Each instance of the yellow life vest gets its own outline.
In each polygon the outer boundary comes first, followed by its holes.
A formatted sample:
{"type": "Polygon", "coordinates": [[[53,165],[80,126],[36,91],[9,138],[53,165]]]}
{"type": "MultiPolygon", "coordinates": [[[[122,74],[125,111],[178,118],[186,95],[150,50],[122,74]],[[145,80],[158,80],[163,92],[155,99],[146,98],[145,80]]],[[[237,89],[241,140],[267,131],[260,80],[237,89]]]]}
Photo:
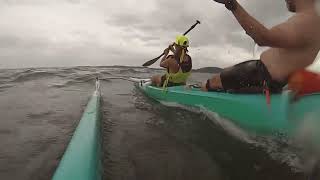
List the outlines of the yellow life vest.
{"type": "Polygon", "coordinates": [[[168,73],[167,71],[166,75],[166,79],[164,83],[163,82],[163,87],[164,91],[166,89],[169,82],[177,84],[181,84],[182,85],[186,84],[187,80],[191,74],[191,72],[182,72],[181,67],[180,70],[176,73],[168,73]]]}
{"type": "MultiPolygon", "coordinates": [[[[181,68],[182,67],[179,67],[179,69],[180,70],[176,73],[170,73],[168,72],[169,70],[166,72],[166,79],[164,83],[163,84],[163,89],[167,89],[166,88],[169,82],[176,84],[186,84],[187,80],[191,74],[191,70],[188,72],[183,72],[181,68]]],[[[179,66],[180,66],[180,63],[182,63],[185,59],[186,52],[185,49],[184,49],[180,57],[179,64],[179,66]]]]}

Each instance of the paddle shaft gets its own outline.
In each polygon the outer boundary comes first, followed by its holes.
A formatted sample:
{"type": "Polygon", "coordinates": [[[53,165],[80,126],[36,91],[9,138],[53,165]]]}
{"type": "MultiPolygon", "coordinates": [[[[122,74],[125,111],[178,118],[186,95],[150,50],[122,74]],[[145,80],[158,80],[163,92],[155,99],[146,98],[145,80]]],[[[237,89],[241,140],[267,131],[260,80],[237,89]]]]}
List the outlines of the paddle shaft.
{"type": "Polygon", "coordinates": [[[196,27],[196,25],[200,24],[200,22],[198,19],[197,22],[188,29],[183,35],[185,35],[189,33],[190,31],[196,27]]]}
{"type": "MultiPolygon", "coordinates": [[[[183,35],[186,35],[199,24],[200,24],[200,21],[196,20],[198,21],[190,27],[183,35]]],[[[164,55],[164,51],[161,56],[159,58],[164,55]]]]}

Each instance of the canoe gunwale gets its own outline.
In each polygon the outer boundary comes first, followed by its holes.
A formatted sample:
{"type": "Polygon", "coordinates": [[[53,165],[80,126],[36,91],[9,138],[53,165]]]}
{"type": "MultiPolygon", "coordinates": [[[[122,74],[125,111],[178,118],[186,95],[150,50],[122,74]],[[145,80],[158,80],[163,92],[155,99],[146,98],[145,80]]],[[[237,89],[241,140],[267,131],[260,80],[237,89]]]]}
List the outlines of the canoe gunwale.
{"type": "Polygon", "coordinates": [[[271,96],[271,103],[269,106],[266,102],[265,94],[235,94],[219,92],[203,92],[198,89],[186,88],[182,86],[170,87],[164,90],[160,87],[151,86],[145,83],[137,83],[136,86],[144,92],[148,96],[158,101],[171,102],[183,105],[197,107],[203,107],[210,111],[216,113],[221,117],[228,119],[240,126],[251,131],[266,134],[282,133],[287,134],[295,128],[299,120],[298,118],[304,118],[300,115],[308,110],[306,101],[313,101],[313,104],[320,105],[320,93],[310,94],[302,97],[296,101],[292,101],[293,95],[291,91],[287,90],[282,93],[271,96]],[[309,100],[314,98],[318,99],[319,103],[314,100],[309,100]]]}

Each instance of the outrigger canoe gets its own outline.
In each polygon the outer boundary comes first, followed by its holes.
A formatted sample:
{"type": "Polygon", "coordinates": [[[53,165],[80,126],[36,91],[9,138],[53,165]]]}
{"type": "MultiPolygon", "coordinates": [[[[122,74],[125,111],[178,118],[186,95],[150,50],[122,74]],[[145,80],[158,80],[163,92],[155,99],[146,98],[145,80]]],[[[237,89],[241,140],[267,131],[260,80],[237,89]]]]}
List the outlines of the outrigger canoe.
{"type": "Polygon", "coordinates": [[[186,106],[197,108],[203,108],[231,121],[235,124],[250,131],[263,134],[284,133],[291,133],[306,119],[315,119],[320,117],[320,94],[314,94],[306,95],[296,100],[293,99],[293,94],[289,91],[284,91],[280,94],[275,94],[271,95],[271,100],[270,104],[267,104],[265,94],[236,94],[221,92],[204,92],[197,88],[191,88],[184,86],[169,87],[165,89],[153,86],[151,86],[149,81],[145,79],[142,80],[131,78],[131,80],[136,82],[137,87],[148,96],[157,101],[162,102],[175,103],[186,106]]]}
{"type": "Polygon", "coordinates": [[[65,152],[53,176],[53,180],[101,180],[100,146],[100,130],[99,126],[100,122],[100,88],[99,81],[97,78],[96,83],[96,89],[87,105],[87,106],[79,123],[65,152]]]}

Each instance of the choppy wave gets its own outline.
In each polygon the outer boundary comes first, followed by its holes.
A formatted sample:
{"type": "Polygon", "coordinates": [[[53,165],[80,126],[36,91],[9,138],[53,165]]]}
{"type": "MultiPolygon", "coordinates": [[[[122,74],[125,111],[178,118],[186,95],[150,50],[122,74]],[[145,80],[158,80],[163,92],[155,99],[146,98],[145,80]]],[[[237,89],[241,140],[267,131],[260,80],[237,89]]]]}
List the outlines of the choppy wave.
{"type": "Polygon", "coordinates": [[[107,77],[115,77],[115,75],[124,74],[114,71],[110,70],[110,68],[104,68],[100,69],[93,67],[76,67],[72,68],[36,68],[20,69],[0,70],[0,91],[3,91],[20,83],[29,81],[33,81],[41,79],[47,79],[51,82],[48,86],[58,88],[65,87],[76,84],[89,82],[98,77],[102,80],[106,82],[111,82],[107,77]],[[51,83],[52,78],[57,79],[58,82],[54,83],[51,83]]]}
{"type": "Polygon", "coordinates": [[[53,76],[55,75],[55,73],[42,71],[38,72],[40,71],[35,72],[33,71],[29,71],[27,72],[21,73],[17,75],[16,76],[12,81],[15,82],[22,82],[30,80],[34,80],[38,78],[43,78],[53,76]]]}
{"type": "Polygon", "coordinates": [[[5,91],[6,89],[16,86],[13,84],[3,84],[2,86],[0,82],[0,92],[3,91],[5,91]]]}
{"type": "Polygon", "coordinates": [[[250,133],[246,131],[229,120],[221,117],[216,113],[209,111],[204,108],[195,108],[187,106],[172,102],[167,102],[161,101],[160,103],[166,106],[184,109],[191,112],[199,114],[203,114],[210,119],[212,123],[219,126],[223,129],[230,135],[237,139],[242,141],[242,142],[252,146],[255,148],[261,148],[265,150],[270,156],[273,160],[279,161],[286,164],[290,167],[292,171],[297,172],[304,172],[304,168],[298,153],[298,151],[293,151],[292,147],[294,146],[292,142],[285,137],[276,136],[278,137],[264,136],[258,136],[250,132],[250,133]]]}
{"type": "MultiPolygon", "coordinates": [[[[135,137],[136,133],[143,132],[143,137],[148,137],[150,132],[165,133],[163,145],[167,143],[167,136],[181,136],[182,144],[186,143],[189,148],[189,141],[196,141],[195,146],[199,143],[201,147],[195,147],[200,150],[207,148],[213,150],[202,145],[212,143],[211,138],[218,137],[222,144],[227,140],[235,140],[249,149],[263,150],[268,157],[261,157],[260,162],[270,158],[289,166],[294,171],[300,172],[301,168],[301,160],[297,155],[300,149],[294,149],[291,141],[285,138],[276,138],[256,135],[248,132],[239,127],[231,121],[220,117],[216,114],[203,108],[192,108],[174,103],[160,102],[165,105],[173,108],[167,108],[158,103],[147,101],[146,97],[130,83],[126,82],[129,77],[145,78],[164,71],[157,69],[114,66],[98,67],[83,67],[53,68],[36,68],[0,70],[0,95],[2,95],[1,114],[5,116],[2,121],[9,120],[8,127],[1,127],[0,134],[8,136],[12,139],[19,136],[13,134],[16,127],[23,129],[25,139],[37,138],[36,133],[46,136],[61,134],[68,132],[72,133],[72,129],[76,124],[75,120],[79,119],[81,114],[80,109],[76,105],[83,105],[88,102],[85,97],[90,96],[94,83],[94,79],[98,76],[102,83],[107,101],[104,111],[108,124],[102,128],[113,136],[114,143],[105,148],[109,150],[118,145],[122,152],[116,151],[112,154],[107,152],[106,157],[114,161],[113,166],[122,165],[117,155],[126,157],[127,145],[141,142],[140,136],[135,137]],[[118,142],[123,136],[132,138],[119,144],[118,142]],[[211,126],[222,134],[211,133],[211,126]],[[203,133],[197,134],[204,129],[202,125],[210,127],[203,133]],[[170,115],[166,114],[169,109],[173,109],[170,115]],[[7,93],[11,88],[15,90],[11,93],[7,93]],[[4,102],[9,98],[12,103],[4,102]],[[43,133],[40,127],[46,127],[43,133]],[[173,114],[173,118],[165,119],[173,114]],[[8,110],[12,110],[11,114],[7,113],[8,110]],[[129,135],[122,134],[122,132],[129,133],[129,135]],[[184,114],[185,110],[191,113],[184,114]],[[200,121],[200,125],[194,124],[200,121]],[[10,127],[10,123],[15,126],[10,127]]],[[[33,148],[42,144],[51,145],[50,141],[46,142],[38,141],[28,147],[30,151],[20,152],[26,157],[33,148]]],[[[222,148],[222,156],[225,151],[237,153],[237,148],[232,142],[222,148]]],[[[23,146],[24,142],[18,138],[16,144],[23,146]]],[[[36,150],[40,157],[46,149],[36,150]]],[[[22,170],[20,160],[16,165],[16,169],[22,170]]],[[[237,166],[241,166],[242,162],[232,162],[237,166]]],[[[227,152],[225,156],[230,159],[232,155],[227,152]]],[[[197,78],[204,74],[194,73],[197,78]]],[[[172,147],[175,151],[175,143],[171,143],[172,147]]],[[[219,141],[213,145],[220,146],[219,141]]],[[[12,144],[8,149],[16,147],[12,144]]],[[[225,158],[220,158],[223,164],[225,158]]],[[[250,157],[248,153],[242,155],[250,157]]]]}
{"type": "Polygon", "coordinates": [[[120,69],[119,72],[121,74],[130,74],[141,73],[141,71],[137,69],[129,68],[127,69],[120,69]]]}

